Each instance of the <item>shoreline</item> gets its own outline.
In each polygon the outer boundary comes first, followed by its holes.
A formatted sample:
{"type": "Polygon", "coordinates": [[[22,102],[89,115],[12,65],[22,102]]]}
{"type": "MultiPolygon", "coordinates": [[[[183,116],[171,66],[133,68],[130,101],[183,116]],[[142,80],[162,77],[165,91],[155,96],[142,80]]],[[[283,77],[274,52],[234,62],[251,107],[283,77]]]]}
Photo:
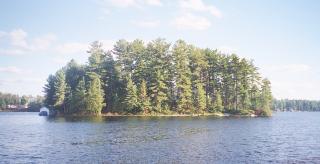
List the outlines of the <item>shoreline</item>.
{"type": "MultiPolygon", "coordinates": [[[[213,113],[195,114],[176,114],[178,113],[172,114],[125,114],[113,113],[107,112],[109,113],[102,113],[99,115],[81,115],[76,114],[70,115],[57,115],[60,117],[94,117],[92,116],[99,117],[203,117],[210,116],[219,118],[228,117],[263,117],[254,114],[246,115],[235,114],[225,113],[213,113]]],[[[31,111],[16,111],[4,110],[0,110],[0,112],[21,112],[26,113],[31,111]]],[[[39,112],[34,112],[37,113],[39,112]]]]}
{"type": "Polygon", "coordinates": [[[258,116],[253,114],[251,115],[236,115],[225,113],[214,113],[196,114],[127,114],[109,113],[103,113],[99,116],[106,117],[200,117],[205,116],[222,117],[258,117],[258,116]]]}

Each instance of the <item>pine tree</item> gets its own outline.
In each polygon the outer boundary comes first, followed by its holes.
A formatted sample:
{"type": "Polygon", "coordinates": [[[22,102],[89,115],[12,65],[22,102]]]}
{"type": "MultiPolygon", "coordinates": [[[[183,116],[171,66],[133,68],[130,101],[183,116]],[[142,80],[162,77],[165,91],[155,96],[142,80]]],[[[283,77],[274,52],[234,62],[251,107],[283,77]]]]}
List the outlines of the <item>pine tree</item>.
{"type": "Polygon", "coordinates": [[[84,66],[77,64],[77,62],[76,61],[72,59],[64,68],[65,72],[65,80],[67,84],[71,87],[71,90],[74,90],[76,87],[81,78],[85,75],[85,71],[84,66]]]}
{"type": "Polygon", "coordinates": [[[119,94],[122,90],[122,84],[120,80],[120,74],[117,68],[116,67],[116,61],[113,59],[111,51],[108,51],[105,56],[104,62],[102,64],[103,73],[101,79],[103,82],[103,87],[105,94],[106,111],[111,112],[118,112],[119,110],[120,103],[119,94]]]}
{"type": "Polygon", "coordinates": [[[139,105],[138,103],[137,90],[137,89],[130,76],[129,78],[128,76],[127,80],[126,91],[125,102],[124,102],[126,106],[126,111],[129,113],[136,113],[139,105]]]}
{"type": "Polygon", "coordinates": [[[139,104],[140,111],[144,113],[144,114],[149,113],[151,108],[150,99],[147,93],[147,87],[145,79],[144,81],[143,79],[140,86],[139,95],[139,102],[140,106],[139,104]]]}
{"type": "Polygon", "coordinates": [[[164,76],[159,72],[161,71],[157,71],[156,73],[156,77],[157,78],[153,79],[152,84],[150,88],[151,92],[151,96],[153,105],[153,110],[156,112],[160,113],[164,110],[168,108],[167,103],[166,105],[167,98],[168,98],[166,93],[167,89],[167,87],[164,81],[164,76]]]}
{"type": "Polygon", "coordinates": [[[196,87],[195,100],[195,106],[198,113],[204,113],[206,110],[206,99],[205,92],[203,88],[203,85],[200,83],[198,83],[196,87]]]}
{"type": "Polygon", "coordinates": [[[64,102],[66,89],[65,74],[63,70],[58,70],[55,76],[56,77],[54,85],[55,90],[54,99],[54,108],[61,112],[65,111],[64,110],[64,102]]]}
{"type": "Polygon", "coordinates": [[[201,49],[190,46],[190,52],[191,50],[190,57],[190,67],[192,74],[192,86],[194,94],[194,105],[196,108],[196,112],[201,113],[206,112],[207,108],[207,102],[206,93],[204,87],[205,86],[204,79],[206,76],[207,72],[206,72],[208,65],[207,61],[205,59],[205,55],[201,49]]]}
{"type": "Polygon", "coordinates": [[[100,42],[98,41],[96,41],[92,43],[89,51],[88,52],[90,55],[88,61],[89,59],[89,70],[92,72],[94,72],[100,75],[102,75],[102,71],[103,71],[101,67],[102,67],[102,64],[105,58],[105,53],[102,47],[103,47],[103,44],[100,42]]]}
{"type": "Polygon", "coordinates": [[[148,85],[148,90],[150,94],[151,102],[153,106],[153,111],[157,113],[161,113],[167,111],[171,105],[169,98],[170,93],[168,84],[170,83],[170,74],[169,76],[170,70],[169,66],[170,61],[167,60],[171,58],[169,57],[169,52],[170,44],[163,39],[159,38],[151,42],[147,45],[145,57],[146,65],[146,72],[145,70],[146,75],[145,79],[148,85]]]}
{"type": "Polygon", "coordinates": [[[188,52],[189,54],[189,49],[187,45],[184,41],[180,40],[178,40],[174,46],[173,49],[173,53],[175,65],[176,78],[177,92],[177,110],[181,113],[189,113],[193,112],[192,94],[191,81],[191,73],[189,65],[189,59],[188,52]]]}
{"type": "Polygon", "coordinates": [[[261,105],[263,113],[261,114],[264,116],[271,116],[272,114],[271,108],[272,104],[272,96],[270,82],[268,79],[263,79],[262,81],[261,98],[261,105]]]}
{"type": "Polygon", "coordinates": [[[87,73],[87,74],[89,78],[88,83],[87,95],[86,100],[86,105],[87,105],[86,109],[88,113],[95,115],[100,115],[102,110],[105,105],[104,100],[104,93],[102,88],[100,79],[99,75],[93,72],[92,72],[87,73]]]}
{"type": "Polygon", "coordinates": [[[64,100],[65,106],[64,113],[66,113],[70,114],[70,113],[73,108],[73,104],[72,99],[73,101],[73,95],[71,87],[67,84],[65,96],[65,102],[64,100]]]}
{"type": "Polygon", "coordinates": [[[78,84],[75,89],[72,93],[72,99],[71,103],[72,105],[70,109],[69,110],[70,113],[75,113],[84,114],[86,113],[87,101],[87,94],[85,80],[83,76],[82,78],[78,83],[78,84]]]}
{"type": "Polygon", "coordinates": [[[49,75],[48,80],[47,78],[47,83],[44,88],[45,97],[44,101],[44,105],[48,107],[49,108],[53,108],[55,102],[54,98],[55,92],[55,86],[54,88],[55,81],[56,79],[54,75],[49,75]]]}
{"type": "MultiPolygon", "coordinates": [[[[63,69],[58,71],[54,76],[50,75],[44,88],[45,96],[45,105],[51,109],[55,108],[62,112],[65,108],[65,113],[76,114],[100,114],[102,107],[104,112],[151,113],[165,113],[176,112],[183,113],[204,112],[208,111],[213,112],[223,112],[227,111],[241,114],[245,110],[250,113],[261,111],[265,113],[270,112],[272,99],[270,82],[266,80],[262,80],[258,72],[258,68],[254,66],[252,61],[248,61],[240,58],[234,54],[224,54],[215,50],[198,48],[179,40],[172,46],[163,39],[157,39],[148,43],[146,47],[142,40],[135,40],[132,42],[121,40],[116,43],[113,50],[105,52],[102,48],[102,44],[99,42],[92,43],[89,51],[90,55],[88,65],[79,65],[72,59],[63,69]],[[105,103],[107,104],[106,108],[103,108],[105,103]]],[[[9,99],[4,101],[7,104],[12,104],[19,103],[20,97],[12,95],[9,99]]],[[[282,105],[289,107],[293,106],[299,108],[307,105],[295,101],[282,105]]]]}
{"type": "Polygon", "coordinates": [[[222,112],[224,107],[223,107],[222,103],[222,99],[219,91],[217,91],[215,95],[215,100],[213,104],[213,107],[214,111],[218,112],[222,112]]]}

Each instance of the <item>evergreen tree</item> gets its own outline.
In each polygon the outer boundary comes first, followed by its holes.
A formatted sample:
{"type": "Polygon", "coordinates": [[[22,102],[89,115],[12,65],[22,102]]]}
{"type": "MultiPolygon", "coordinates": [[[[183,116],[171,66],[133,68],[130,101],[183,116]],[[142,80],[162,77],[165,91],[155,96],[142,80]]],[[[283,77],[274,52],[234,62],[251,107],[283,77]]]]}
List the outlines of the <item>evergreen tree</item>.
{"type": "Polygon", "coordinates": [[[76,87],[81,78],[85,75],[85,70],[84,66],[77,64],[77,62],[76,61],[72,59],[64,68],[65,72],[65,76],[66,82],[71,88],[71,90],[74,90],[76,87]]]}
{"type": "Polygon", "coordinates": [[[22,96],[20,102],[21,105],[26,105],[28,102],[28,98],[26,96],[22,96]]]}
{"type": "Polygon", "coordinates": [[[262,114],[265,116],[271,116],[272,112],[271,113],[272,99],[271,87],[270,84],[271,84],[269,80],[267,79],[263,79],[262,81],[261,98],[261,105],[263,112],[262,114]]]}
{"type": "Polygon", "coordinates": [[[101,84],[100,78],[98,74],[91,72],[90,72],[87,74],[89,78],[88,85],[86,100],[87,109],[86,109],[88,113],[96,115],[100,115],[103,107],[105,106],[104,99],[104,93],[101,84]]]}
{"type": "Polygon", "coordinates": [[[126,96],[124,100],[125,100],[126,107],[127,109],[125,110],[129,113],[136,113],[139,105],[138,103],[137,90],[137,89],[131,78],[132,77],[128,77],[127,79],[126,92],[126,96]]]}
{"type": "Polygon", "coordinates": [[[206,99],[205,92],[203,88],[203,85],[200,83],[198,83],[196,87],[195,100],[195,106],[197,110],[198,113],[202,113],[206,112],[206,99]]]}
{"type": "Polygon", "coordinates": [[[143,79],[140,86],[139,95],[139,101],[140,107],[139,107],[141,112],[145,113],[143,114],[149,113],[151,108],[150,99],[147,93],[147,88],[145,79],[144,81],[143,79]]]}
{"type": "Polygon", "coordinates": [[[54,98],[54,108],[61,112],[63,112],[64,108],[64,102],[66,89],[65,74],[63,70],[58,70],[55,76],[56,78],[54,84],[55,91],[54,98]]]}
{"type": "Polygon", "coordinates": [[[156,73],[156,77],[157,78],[153,79],[152,84],[150,88],[151,92],[151,96],[153,105],[153,110],[156,112],[161,113],[163,110],[168,108],[168,107],[166,103],[167,99],[168,98],[166,93],[167,89],[167,87],[164,81],[164,77],[163,76],[160,72],[161,71],[157,71],[156,73]]]}
{"type": "MultiPolygon", "coordinates": [[[[106,112],[147,113],[167,113],[171,112],[186,113],[223,112],[229,112],[241,114],[258,112],[263,110],[263,114],[267,115],[271,108],[272,99],[270,81],[262,80],[253,62],[240,58],[234,54],[224,54],[215,50],[198,48],[179,40],[172,46],[163,39],[155,39],[146,45],[140,40],[135,40],[131,42],[120,40],[115,44],[113,50],[105,52],[101,43],[96,41],[92,43],[89,51],[90,57],[87,65],[79,65],[72,59],[63,69],[58,71],[55,76],[50,75],[44,88],[45,94],[45,105],[63,112],[73,114],[100,114],[102,109],[106,112]],[[107,104],[106,108],[102,107],[107,104]]],[[[306,106],[310,106],[310,110],[316,110],[317,103],[313,102],[304,103],[297,101],[283,102],[282,106],[300,109],[306,106]]],[[[20,102],[20,97],[15,95],[7,95],[2,104],[15,104],[20,102]]]]}
{"type": "Polygon", "coordinates": [[[100,75],[103,73],[102,64],[105,58],[105,53],[102,47],[103,47],[103,44],[98,41],[96,41],[92,43],[89,51],[88,52],[90,55],[88,61],[89,59],[89,70],[92,72],[94,72],[100,75]]]}
{"type": "Polygon", "coordinates": [[[189,49],[187,45],[184,41],[180,40],[178,41],[177,41],[173,48],[173,53],[175,65],[176,80],[177,94],[177,110],[182,113],[192,113],[193,111],[192,95],[191,80],[191,73],[189,65],[189,49]]]}
{"type": "Polygon", "coordinates": [[[148,44],[146,50],[146,56],[145,54],[146,60],[146,75],[145,79],[147,83],[148,90],[150,94],[151,102],[153,106],[153,111],[160,113],[168,110],[171,105],[168,103],[173,101],[169,100],[170,97],[170,91],[168,86],[172,80],[169,75],[170,71],[169,63],[168,59],[170,59],[169,51],[170,45],[163,39],[156,39],[148,44]]]}
{"type": "Polygon", "coordinates": [[[64,113],[66,113],[70,114],[71,110],[72,112],[73,106],[75,104],[72,104],[76,102],[72,102],[73,98],[73,95],[71,87],[67,84],[65,96],[65,100],[64,102],[65,106],[64,113]]]}
{"type": "Polygon", "coordinates": [[[214,111],[218,112],[222,112],[224,107],[223,107],[222,103],[222,99],[220,94],[218,90],[215,95],[215,100],[213,104],[213,107],[214,111]]]}
{"type": "Polygon", "coordinates": [[[54,96],[56,91],[55,90],[55,86],[54,88],[56,78],[55,77],[54,75],[49,75],[48,80],[47,78],[47,83],[44,87],[45,98],[44,102],[45,106],[50,107],[48,108],[53,108],[53,107],[55,103],[55,101],[54,96]]]}
{"type": "Polygon", "coordinates": [[[70,109],[69,110],[70,113],[77,113],[84,114],[86,113],[87,101],[87,94],[85,80],[83,76],[82,78],[78,83],[78,84],[73,92],[72,91],[71,104],[72,104],[70,109]]]}
{"type": "Polygon", "coordinates": [[[112,56],[112,55],[111,51],[108,51],[105,56],[104,62],[102,64],[103,73],[101,79],[103,82],[103,87],[105,94],[106,111],[111,112],[117,112],[119,111],[120,101],[120,97],[118,96],[122,95],[122,84],[120,80],[120,76],[119,69],[116,68],[116,63],[112,56]]]}

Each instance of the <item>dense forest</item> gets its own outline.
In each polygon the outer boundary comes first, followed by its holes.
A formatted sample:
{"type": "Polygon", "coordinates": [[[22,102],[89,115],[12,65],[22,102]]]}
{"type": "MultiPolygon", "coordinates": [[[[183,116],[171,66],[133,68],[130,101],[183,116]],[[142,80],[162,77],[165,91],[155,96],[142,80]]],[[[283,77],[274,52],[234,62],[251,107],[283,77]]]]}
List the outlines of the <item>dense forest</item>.
{"type": "Polygon", "coordinates": [[[146,115],[165,114],[199,114],[223,112],[235,114],[248,114],[271,115],[271,108],[272,98],[270,82],[266,79],[262,79],[252,61],[239,57],[234,54],[229,55],[223,54],[216,50],[198,48],[179,39],[172,45],[163,39],[156,39],[146,44],[141,40],[135,40],[131,42],[120,40],[116,42],[112,50],[105,51],[102,44],[97,41],[92,43],[88,51],[89,55],[88,64],[81,65],[72,60],[64,67],[48,77],[47,82],[44,88],[45,94],[45,105],[51,109],[55,109],[62,114],[93,115],[98,115],[104,112],[127,114],[142,114],[146,115]]]}
{"type": "Polygon", "coordinates": [[[0,111],[4,110],[8,111],[13,110],[19,110],[20,108],[24,108],[25,110],[23,111],[39,111],[40,108],[43,104],[43,97],[39,96],[37,96],[35,97],[30,95],[28,96],[25,95],[21,96],[15,94],[5,93],[1,93],[0,91],[0,111]]]}
{"type": "Polygon", "coordinates": [[[280,100],[274,100],[273,103],[273,108],[274,110],[285,111],[320,111],[320,101],[304,100],[293,100],[284,99],[280,100]]]}

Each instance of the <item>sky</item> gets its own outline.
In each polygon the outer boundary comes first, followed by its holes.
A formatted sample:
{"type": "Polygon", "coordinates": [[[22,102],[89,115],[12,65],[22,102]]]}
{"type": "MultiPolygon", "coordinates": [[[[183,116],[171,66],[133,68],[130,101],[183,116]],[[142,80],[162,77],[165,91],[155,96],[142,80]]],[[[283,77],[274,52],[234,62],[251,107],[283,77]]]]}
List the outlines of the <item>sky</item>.
{"type": "Polygon", "coordinates": [[[227,0],[95,0],[30,0],[26,1],[16,0],[9,1],[0,1],[0,92],[8,92],[23,95],[43,95],[43,87],[49,74],[53,74],[57,70],[65,65],[69,60],[74,59],[80,63],[86,63],[88,56],[86,52],[91,42],[98,40],[102,42],[106,50],[112,48],[113,43],[120,39],[133,40],[137,38],[148,41],[161,37],[173,44],[178,38],[200,47],[216,49],[225,53],[235,53],[239,56],[254,60],[255,65],[260,68],[259,72],[271,81],[274,98],[305,99],[320,100],[320,39],[320,1],[314,0],[227,0]]]}

